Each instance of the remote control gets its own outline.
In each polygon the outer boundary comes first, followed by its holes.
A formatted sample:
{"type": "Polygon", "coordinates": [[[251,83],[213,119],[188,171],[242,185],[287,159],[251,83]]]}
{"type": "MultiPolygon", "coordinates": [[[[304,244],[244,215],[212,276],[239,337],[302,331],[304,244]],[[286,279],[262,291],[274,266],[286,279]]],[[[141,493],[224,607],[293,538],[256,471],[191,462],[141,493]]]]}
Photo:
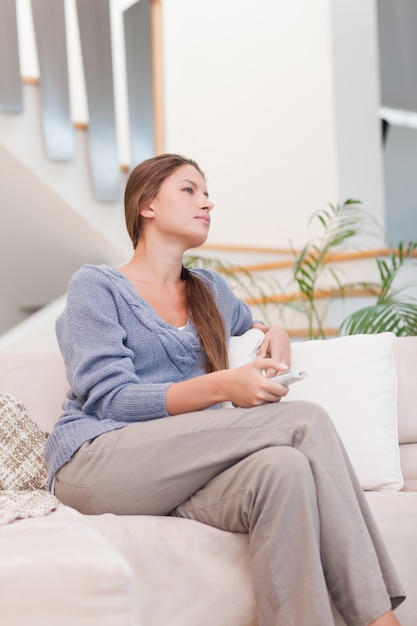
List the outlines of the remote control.
{"type": "Polygon", "coordinates": [[[302,370],[297,370],[293,371],[290,371],[273,377],[270,379],[287,386],[295,382],[297,382],[307,377],[307,372],[302,370]]]}

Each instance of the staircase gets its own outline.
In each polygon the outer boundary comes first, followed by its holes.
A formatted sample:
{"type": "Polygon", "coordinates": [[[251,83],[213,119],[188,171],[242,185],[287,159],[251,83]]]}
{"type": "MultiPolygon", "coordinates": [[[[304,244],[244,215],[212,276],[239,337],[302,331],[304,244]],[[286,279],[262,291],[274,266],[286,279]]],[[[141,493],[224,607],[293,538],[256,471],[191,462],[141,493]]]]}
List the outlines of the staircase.
{"type": "Polygon", "coordinates": [[[118,164],[126,157],[120,145],[129,144],[127,161],[137,162],[159,151],[162,140],[159,88],[160,80],[159,2],[128,0],[112,3],[92,0],[88,3],[78,0],[30,0],[4,0],[0,5],[0,242],[0,345],[14,343],[19,332],[17,325],[36,314],[26,326],[35,334],[34,319],[41,325],[43,316],[50,317],[52,309],[49,305],[65,293],[69,278],[84,263],[120,264],[131,255],[131,244],[125,232],[122,196],[128,167],[118,164]],[[31,78],[21,78],[25,68],[31,78]],[[73,123],[80,113],[83,123],[73,123]],[[65,150],[69,137],[71,150],[65,150]],[[131,111],[128,121],[127,100],[131,111]],[[118,127],[123,120],[123,131],[118,127]]]}
{"type": "MultiPolygon", "coordinates": [[[[90,177],[86,131],[76,129],[76,160],[67,163],[49,161],[45,156],[40,121],[40,98],[38,86],[32,84],[24,86],[25,111],[20,114],[0,114],[0,246],[2,262],[0,268],[1,303],[0,307],[0,334],[4,332],[65,293],[69,277],[84,263],[119,263],[130,255],[130,244],[125,233],[122,200],[117,203],[100,203],[95,199],[90,177]]],[[[125,175],[121,171],[121,180],[125,175]]]]}

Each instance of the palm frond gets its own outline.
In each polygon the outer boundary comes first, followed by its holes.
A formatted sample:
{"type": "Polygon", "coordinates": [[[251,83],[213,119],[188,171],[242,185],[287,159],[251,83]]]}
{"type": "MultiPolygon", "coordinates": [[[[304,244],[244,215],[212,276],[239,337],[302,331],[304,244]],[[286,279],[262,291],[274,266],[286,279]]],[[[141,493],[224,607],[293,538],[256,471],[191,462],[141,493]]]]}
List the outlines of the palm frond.
{"type": "Polygon", "coordinates": [[[318,282],[324,271],[328,273],[343,297],[343,284],[340,278],[338,268],[331,265],[328,261],[332,253],[340,252],[357,237],[367,231],[376,237],[375,223],[372,217],[364,210],[361,202],[353,199],[348,199],[341,205],[330,204],[325,208],[313,213],[308,223],[319,221],[323,231],[321,235],[307,242],[297,255],[294,251],[293,280],[296,284],[300,293],[309,301],[303,305],[307,319],[308,326],[311,330],[315,319],[317,329],[322,329],[322,323],[314,301],[318,282]],[[368,225],[373,224],[371,229],[368,225]]]}
{"type": "Polygon", "coordinates": [[[401,271],[403,271],[406,260],[409,260],[417,249],[417,242],[410,241],[406,246],[402,241],[398,246],[397,250],[391,253],[387,259],[377,259],[376,261],[381,283],[379,292],[375,304],[363,308],[344,319],[339,330],[340,334],[365,334],[389,331],[399,336],[417,335],[417,299],[406,294],[409,285],[395,286],[395,281],[401,271]]]}
{"type": "Polygon", "coordinates": [[[339,330],[339,334],[343,335],[360,334],[372,334],[389,331],[398,336],[402,336],[417,335],[417,304],[394,301],[389,304],[378,304],[365,307],[355,312],[343,321],[339,330]]]}

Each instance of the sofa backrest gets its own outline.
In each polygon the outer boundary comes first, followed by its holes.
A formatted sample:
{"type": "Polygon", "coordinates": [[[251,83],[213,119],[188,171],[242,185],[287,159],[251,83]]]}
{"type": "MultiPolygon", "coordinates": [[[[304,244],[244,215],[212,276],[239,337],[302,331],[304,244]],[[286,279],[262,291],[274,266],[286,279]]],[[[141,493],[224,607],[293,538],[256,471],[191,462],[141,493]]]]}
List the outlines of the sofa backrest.
{"type": "MultiPolygon", "coordinates": [[[[24,403],[29,415],[43,431],[50,432],[54,423],[62,411],[62,404],[65,399],[68,388],[63,361],[58,350],[32,351],[0,351],[0,392],[8,393],[24,403]]],[[[395,343],[394,358],[397,376],[397,404],[398,430],[402,470],[406,481],[417,481],[417,337],[398,337],[395,343]]]]}
{"type": "Polygon", "coordinates": [[[36,422],[43,431],[50,432],[55,422],[62,412],[62,407],[69,386],[66,378],[64,363],[59,350],[29,350],[27,351],[8,351],[0,352],[0,392],[10,394],[23,403],[30,418],[36,422]]]}
{"type": "Polygon", "coordinates": [[[395,344],[394,355],[397,378],[397,403],[398,433],[400,448],[401,467],[406,485],[413,489],[417,488],[417,336],[415,337],[397,337],[395,344]]]}

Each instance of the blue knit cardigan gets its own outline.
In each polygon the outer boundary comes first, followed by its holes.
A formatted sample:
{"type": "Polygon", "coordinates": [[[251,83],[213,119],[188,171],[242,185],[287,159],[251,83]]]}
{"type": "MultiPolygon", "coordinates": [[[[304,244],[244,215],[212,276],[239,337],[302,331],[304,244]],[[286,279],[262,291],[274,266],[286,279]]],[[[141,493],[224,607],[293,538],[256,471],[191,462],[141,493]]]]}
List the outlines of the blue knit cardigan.
{"type": "MultiPolygon", "coordinates": [[[[127,278],[117,269],[103,265],[99,266],[85,265],[75,273],[69,284],[66,306],[56,323],[57,338],[64,360],[70,389],[63,407],[64,411],[47,440],[45,448],[45,457],[49,470],[50,486],[56,473],[84,443],[105,432],[122,427],[129,423],[168,417],[166,402],[167,389],[171,384],[204,374],[202,352],[195,328],[190,320],[184,329],[178,329],[162,320],[150,305],[138,295],[127,278]]],[[[248,306],[236,296],[221,275],[211,270],[195,269],[195,273],[205,280],[213,292],[224,322],[227,336],[243,334],[252,325],[252,317],[248,306]]]]}

